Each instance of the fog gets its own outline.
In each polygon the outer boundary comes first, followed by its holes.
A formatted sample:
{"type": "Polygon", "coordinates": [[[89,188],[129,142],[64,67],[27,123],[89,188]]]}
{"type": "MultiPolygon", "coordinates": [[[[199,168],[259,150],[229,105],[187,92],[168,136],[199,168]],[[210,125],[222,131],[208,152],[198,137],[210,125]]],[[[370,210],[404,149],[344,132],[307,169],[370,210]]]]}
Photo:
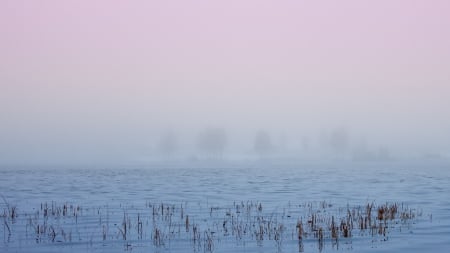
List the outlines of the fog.
{"type": "Polygon", "coordinates": [[[325,161],[386,162],[409,160],[450,160],[450,19],[444,10],[449,8],[447,1],[437,1],[432,7],[424,0],[409,6],[409,1],[399,1],[392,7],[391,1],[363,4],[354,1],[328,6],[290,2],[283,4],[267,1],[216,3],[197,1],[192,5],[181,2],[169,4],[139,2],[129,6],[100,1],[94,4],[71,2],[22,3],[5,1],[0,4],[0,138],[0,165],[94,165],[189,165],[204,162],[214,164],[290,161],[297,162],[325,161]]]}
{"type": "MultiPolygon", "coordinates": [[[[237,102],[230,97],[221,101],[205,101],[199,105],[184,103],[183,98],[178,102],[157,103],[144,95],[134,94],[108,101],[103,101],[104,92],[97,93],[98,101],[86,100],[85,94],[53,101],[49,98],[32,97],[22,94],[20,99],[2,108],[1,144],[0,157],[3,164],[131,164],[143,164],[203,161],[213,162],[284,159],[300,161],[340,160],[351,161],[386,161],[408,159],[450,159],[448,107],[440,107],[443,101],[429,99],[427,104],[421,102],[422,106],[436,107],[426,112],[415,106],[415,110],[402,112],[391,108],[382,109],[375,113],[370,111],[371,104],[351,107],[343,103],[321,101],[313,104],[325,103],[320,107],[302,104],[302,89],[298,90],[298,101],[287,103],[282,98],[251,102],[261,94],[248,93],[248,106],[245,101],[237,102]]],[[[208,92],[199,92],[198,98],[208,97],[208,92]]],[[[422,100],[421,96],[417,96],[417,101],[422,100]]],[[[353,99],[348,95],[345,99],[353,99]]]]}

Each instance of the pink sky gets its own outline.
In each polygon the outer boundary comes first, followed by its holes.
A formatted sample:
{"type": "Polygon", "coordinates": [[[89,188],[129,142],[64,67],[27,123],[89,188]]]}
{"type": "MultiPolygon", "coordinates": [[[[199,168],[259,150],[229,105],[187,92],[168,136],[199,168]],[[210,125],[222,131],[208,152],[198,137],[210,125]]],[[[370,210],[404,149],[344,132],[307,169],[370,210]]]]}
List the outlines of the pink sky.
{"type": "MultiPolygon", "coordinates": [[[[405,141],[415,134],[427,147],[439,144],[440,148],[450,148],[450,1],[443,0],[423,1],[404,0],[352,1],[244,1],[11,1],[0,2],[0,121],[0,135],[4,143],[22,147],[32,138],[55,146],[59,142],[79,139],[83,136],[97,136],[98,129],[102,129],[102,140],[116,137],[128,140],[129,132],[145,135],[147,130],[182,127],[198,129],[208,125],[220,125],[236,129],[270,129],[275,132],[297,130],[309,133],[318,128],[345,126],[367,135],[403,135],[405,141]]],[[[138,135],[128,142],[139,140],[138,135]]]]}

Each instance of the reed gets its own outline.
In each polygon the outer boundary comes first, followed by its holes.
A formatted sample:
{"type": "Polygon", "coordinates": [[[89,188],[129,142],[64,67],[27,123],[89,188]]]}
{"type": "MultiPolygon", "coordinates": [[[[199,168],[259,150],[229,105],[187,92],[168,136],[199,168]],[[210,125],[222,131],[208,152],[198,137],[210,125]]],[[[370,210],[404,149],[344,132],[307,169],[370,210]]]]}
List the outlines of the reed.
{"type": "Polygon", "coordinates": [[[176,205],[165,203],[152,204],[148,203],[142,208],[121,207],[121,210],[112,210],[107,207],[87,208],[68,202],[59,203],[55,202],[44,202],[31,213],[18,213],[18,209],[6,205],[2,215],[6,234],[13,234],[18,224],[12,221],[24,216],[27,236],[29,230],[36,242],[41,243],[72,242],[72,232],[76,230],[77,241],[83,240],[95,243],[95,237],[102,241],[120,239],[130,249],[136,241],[148,242],[156,247],[165,247],[178,240],[183,241],[190,241],[195,250],[202,249],[206,252],[212,252],[220,246],[219,242],[225,240],[234,240],[238,243],[248,243],[252,241],[259,245],[266,241],[273,241],[279,251],[292,234],[291,240],[297,240],[299,244],[299,251],[304,250],[304,244],[313,241],[317,243],[319,250],[331,241],[333,248],[340,240],[351,240],[353,233],[363,236],[385,239],[391,229],[413,220],[418,215],[415,210],[396,203],[386,203],[378,206],[374,202],[345,209],[337,209],[327,202],[309,203],[302,205],[290,205],[279,212],[271,212],[264,208],[261,202],[241,201],[229,206],[222,207],[214,206],[198,207],[199,210],[194,210],[186,205],[176,205]],[[108,237],[108,227],[112,224],[117,227],[116,236],[108,237]],[[98,222],[84,230],[82,226],[87,226],[94,216],[98,222]],[[98,231],[96,235],[93,231],[98,231]]]}

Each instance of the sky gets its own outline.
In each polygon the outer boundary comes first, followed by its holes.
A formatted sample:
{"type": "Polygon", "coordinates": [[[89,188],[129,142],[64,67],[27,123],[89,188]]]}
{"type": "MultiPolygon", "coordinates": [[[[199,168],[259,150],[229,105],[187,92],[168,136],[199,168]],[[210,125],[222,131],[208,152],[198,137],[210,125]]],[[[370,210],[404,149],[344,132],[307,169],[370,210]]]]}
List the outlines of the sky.
{"type": "Polygon", "coordinates": [[[301,157],[304,153],[324,154],[322,140],[341,132],[347,137],[347,149],[389,150],[391,156],[404,157],[450,157],[450,14],[450,2],[446,0],[306,1],[229,0],[225,1],[55,1],[36,1],[2,0],[0,6],[0,164],[79,163],[99,163],[141,161],[158,157],[158,147],[161,137],[170,134],[177,140],[177,155],[183,157],[199,157],[198,139],[204,129],[221,128],[227,135],[227,144],[223,152],[225,157],[254,156],[254,137],[262,131],[270,136],[279,152],[301,157]]]}

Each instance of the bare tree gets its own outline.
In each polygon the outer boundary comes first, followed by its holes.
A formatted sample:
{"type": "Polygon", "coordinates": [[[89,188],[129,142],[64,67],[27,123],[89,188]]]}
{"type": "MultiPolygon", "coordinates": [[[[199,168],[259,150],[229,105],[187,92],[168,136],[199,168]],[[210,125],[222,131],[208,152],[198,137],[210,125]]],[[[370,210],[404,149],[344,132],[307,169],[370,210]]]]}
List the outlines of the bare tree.
{"type": "Polygon", "coordinates": [[[305,152],[309,151],[310,147],[310,141],[308,137],[304,136],[301,139],[301,144],[303,151],[304,152],[305,152]]]}
{"type": "Polygon", "coordinates": [[[254,141],[254,150],[261,158],[265,157],[271,153],[274,149],[274,147],[270,136],[266,131],[260,130],[256,135],[254,141]]]}
{"type": "Polygon", "coordinates": [[[168,132],[164,134],[163,134],[160,139],[157,147],[160,153],[167,158],[169,158],[173,156],[176,152],[178,148],[178,145],[176,135],[172,132],[168,132]]]}
{"type": "Polygon", "coordinates": [[[200,151],[207,155],[211,158],[221,158],[227,144],[227,135],[225,129],[221,128],[206,128],[198,135],[197,142],[197,146],[200,151]]]}
{"type": "Polygon", "coordinates": [[[329,142],[331,147],[336,154],[343,154],[347,150],[349,143],[349,139],[347,131],[345,128],[335,128],[331,133],[330,138],[330,142],[329,142]]]}

